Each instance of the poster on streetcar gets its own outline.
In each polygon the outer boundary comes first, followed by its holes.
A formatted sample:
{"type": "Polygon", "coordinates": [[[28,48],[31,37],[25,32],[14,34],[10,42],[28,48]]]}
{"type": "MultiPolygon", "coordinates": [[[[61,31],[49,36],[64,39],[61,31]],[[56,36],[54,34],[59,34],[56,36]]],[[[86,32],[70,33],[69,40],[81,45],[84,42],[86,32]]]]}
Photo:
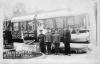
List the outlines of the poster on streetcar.
{"type": "Polygon", "coordinates": [[[68,20],[67,18],[68,22],[68,25],[74,25],[74,16],[68,16],[68,20]]]}
{"type": "Polygon", "coordinates": [[[35,27],[32,25],[34,25],[32,21],[29,21],[28,24],[28,31],[31,32],[34,30],[36,29],[32,27],[35,27]]]}
{"type": "Polygon", "coordinates": [[[21,30],[24,31],[26,30],[26,22],[21,22],[21,30]]]}
{"type": "Polygon", "coordinates": [[[14,31],[18,31],[19,30],[18,26],[19,26],[18,22],[14,22],[16,23],[13,23],[14,31]]]}

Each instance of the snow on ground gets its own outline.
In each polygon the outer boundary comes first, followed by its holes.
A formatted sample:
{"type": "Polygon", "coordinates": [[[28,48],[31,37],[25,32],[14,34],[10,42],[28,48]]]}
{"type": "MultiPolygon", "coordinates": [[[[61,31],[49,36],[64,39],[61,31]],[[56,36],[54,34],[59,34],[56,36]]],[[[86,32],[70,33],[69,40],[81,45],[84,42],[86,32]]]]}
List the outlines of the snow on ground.
{"type": "Polygon", "coordinates": [[[57,63],[57,64],[97,64],[96,50],[89,51],[88,53],[85,53],[85,54],[73,54],[71,56],[67,56],[67,55],[54,55],[53,53],[52,55],[44,55],[40,57],[37,57],[37,58],[31,58],[31,59],[14,59],[14,60],[13,59],[12,60],[11,59],[10,60],[5,60],[4,64],[56,64],[57,63]],[[11,63],[7,63],[11,61],[11,63]],[[13,62],[12,61],[13,60],[13,62]],[[19,62],[20,61],[20,62],[19,62]]]}
{"type": "MultiPolygon", "coordinates": [[[[15,62],[9,63],[12,64],[22,64],[20,63],[25,64],[23,63],[28,64],[57,64],[55,63],[60,64],[96,64],[96,62],[97,62],[95,57],[91,58],[93,57],[89,57],[93,55],[94,54],[88,53],[84,54],[72,54],[71,56],[63,55],[45,55],[41,57],[37,58],[27,59],[16,59],[18,60],[14,59],[13,61],[15,62]],[[20,61],[20,62],[19,63],[19,61],[20,61]]],[[[12,61],[12,60],[6,60],[5,64],[9,64],[7,63],[8,62],[12,61]]]]}

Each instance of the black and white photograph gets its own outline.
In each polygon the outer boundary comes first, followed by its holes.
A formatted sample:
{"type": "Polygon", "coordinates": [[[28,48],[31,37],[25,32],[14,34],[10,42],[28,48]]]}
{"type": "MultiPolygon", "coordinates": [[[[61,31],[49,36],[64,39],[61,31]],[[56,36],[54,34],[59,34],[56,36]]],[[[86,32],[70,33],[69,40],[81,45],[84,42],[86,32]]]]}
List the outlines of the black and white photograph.
{"type": "Polygon", "coordinates": [[[100,12],[99,7],[100,1],[98,0],[0,0],[0,34],[1,32],[0,38],[1,42],[0,46],[2,51],[1,55],[2,59],[2,61],[0,64],[56,64],[54,63],[61,64],[99,64],[100,54],[100,49],[99,51],[100,45],[100,31],[99,27],[100,22],[99,17],[100,12]]]}

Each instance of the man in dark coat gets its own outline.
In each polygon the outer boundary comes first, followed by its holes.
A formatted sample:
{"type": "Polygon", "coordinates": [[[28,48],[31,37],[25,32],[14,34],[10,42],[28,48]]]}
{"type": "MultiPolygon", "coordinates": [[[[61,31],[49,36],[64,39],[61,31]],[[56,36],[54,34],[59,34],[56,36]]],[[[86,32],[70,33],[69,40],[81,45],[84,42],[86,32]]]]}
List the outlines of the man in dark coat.
{"type": "Polygon", "coordinates": [[[47,33],[45,35],[45,40],[47,48],[47,54],[50,54],[51,52],[52,39],[52,32],[51,34],[50,29],[47,29],[47,33]]]}
{"type": "Polygon", "coordinates": [[[55,33],[53,36],[53,43],[55,47],[55,53],[57,56],[59,52],[60,40],[60,36],[56,30],[55,33]]]}
{"type": "Polygon", "coordinates": [[[40,48],[41,52],[44,53],[46,52],[45,42],[44,39],[45,41],[45,36],[42,32],[42,30],[40,30],[40,33],[38,37],[40,48]]]}
{"type": "Polygon", "coordinates": [[[71,34],[69,29],[67,28],[68,29],[64,29],[64,39],[65,51],[65,55],[70,55],[70,46],[71,34]]]}
{"type": "Polygon", "coordinates": [[[13,48],[13,43],[11,31],[8,29],[7,28],[4,32],[4,40],[7,42],[4,43],[6,47],[6,45],[10,45],[12,46],[9,48],[13,48]]]}

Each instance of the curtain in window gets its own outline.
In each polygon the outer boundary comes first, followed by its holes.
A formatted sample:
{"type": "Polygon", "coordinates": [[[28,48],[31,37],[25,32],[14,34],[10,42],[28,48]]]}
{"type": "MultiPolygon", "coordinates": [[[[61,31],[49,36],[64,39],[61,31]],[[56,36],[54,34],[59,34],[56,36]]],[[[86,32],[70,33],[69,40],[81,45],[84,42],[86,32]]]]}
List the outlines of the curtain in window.
{"type": "Polygon", "coordinates": [[[67,20],[68,25],[74,25],[74,16],[69,16],[68,15],[67,20]]]}
{"type": "Polygon", "coordinates": [[[53,28],[53,19],[52,18],[50,19],[45,19],[45,28],[53,28]]]}

